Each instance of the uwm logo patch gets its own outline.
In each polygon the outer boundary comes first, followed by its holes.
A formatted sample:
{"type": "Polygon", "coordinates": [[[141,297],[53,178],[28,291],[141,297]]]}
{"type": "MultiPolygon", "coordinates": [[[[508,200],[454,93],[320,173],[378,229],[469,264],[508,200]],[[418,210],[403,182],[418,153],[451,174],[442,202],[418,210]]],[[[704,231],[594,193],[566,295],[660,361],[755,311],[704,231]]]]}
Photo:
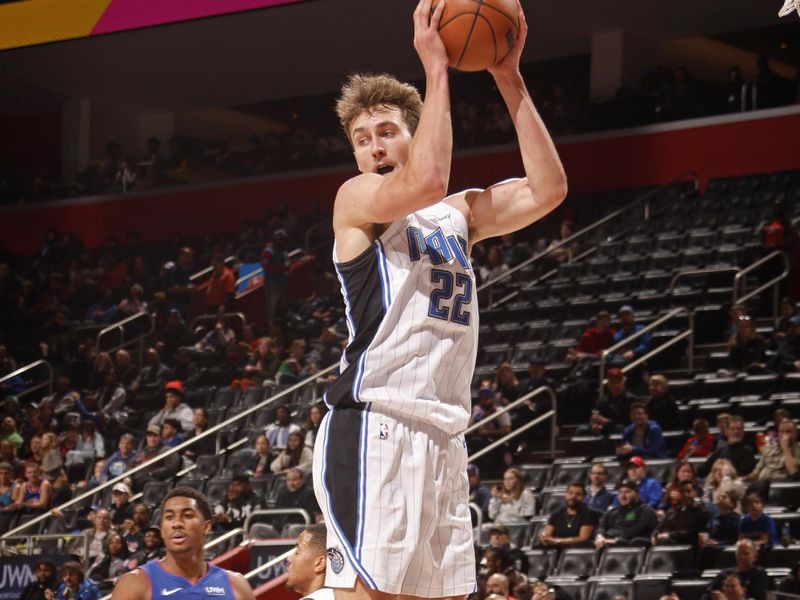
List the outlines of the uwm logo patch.
{"type": "Polygon", "coordinates": [[[204,590],[207,595],[216,596],[225,596],[226,594],[224,588],[219,586],[204,586],[204,590]]]}

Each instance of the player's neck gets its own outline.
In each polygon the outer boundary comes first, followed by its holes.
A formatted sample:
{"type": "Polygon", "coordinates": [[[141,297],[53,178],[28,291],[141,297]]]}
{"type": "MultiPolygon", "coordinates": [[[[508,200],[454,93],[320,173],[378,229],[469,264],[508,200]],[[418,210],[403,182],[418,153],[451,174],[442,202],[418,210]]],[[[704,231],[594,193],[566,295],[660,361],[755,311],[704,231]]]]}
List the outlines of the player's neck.
{"type": "Polygon", "coordinates": [[[161,565],[167,572],[184,578],[194,584],[207,573],[207,564],[202,550],[198,553],[188,553],[177,555],[168,553],[161,563],[161,565]]]}

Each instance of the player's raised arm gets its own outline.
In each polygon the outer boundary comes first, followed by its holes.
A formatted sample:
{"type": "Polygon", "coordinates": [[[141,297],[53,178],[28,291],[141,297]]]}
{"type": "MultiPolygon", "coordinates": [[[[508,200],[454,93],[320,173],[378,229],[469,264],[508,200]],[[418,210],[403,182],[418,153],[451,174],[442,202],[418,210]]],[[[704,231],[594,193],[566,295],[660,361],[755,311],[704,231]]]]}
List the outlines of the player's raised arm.
{"type": "Polygon", "coordinates": [[[518,2],[519,33],[509,54],[497,65],[488,69],[492,75],[514,122],[526,177],[497,184],[481,192],[466,192],[463,197],[468,206],[472,242],[518,230],[532,223],[547,214],[562,202],[567,192],[566,176],[552,140],[533,103],[519,70],[519,63],[527,32],[527,25],[523,11],[518,2]]]}
{"type": "Polygon", "coordinates": [[[424,68],[426,84],[425,97],[418,123],[407,123],[407,115],[396,107],[377,104],[355,116],[349,124],[344,123],[361,175],[346,182],[338,191],[334,212],[334,228],[362,226],[375,223],[387,223],[441,200],[446,194],[449,179],[452,149],[452,131],[446,51],[438,32],[438,28],[444,5],[443,0],[432,10],[432,0],[421,0],[414,12],[414,45],[424,68]]]}

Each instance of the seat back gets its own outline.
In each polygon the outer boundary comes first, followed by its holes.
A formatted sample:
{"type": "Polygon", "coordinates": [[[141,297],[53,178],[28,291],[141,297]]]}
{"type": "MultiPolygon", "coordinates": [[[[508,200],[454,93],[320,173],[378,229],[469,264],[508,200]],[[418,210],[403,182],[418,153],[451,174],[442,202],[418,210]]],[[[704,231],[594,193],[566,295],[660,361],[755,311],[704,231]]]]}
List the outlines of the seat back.
{"type": "Polygon", "coordinates": [[[561,553],[556,571],[557,574],[562,576],[566,575],[573,576],[580,578],[587,578],[593,574],[597,563],[597,551],[593,548],[565,548],[561,553]]]}
{"type": "Polygon", "coordinates": [[[537,549],[539,548],[525,551],[528,566],[527,575],[530,580],[542,579],[546,577],[553,571],[556,557],[556,549],[537,549]]]}
{"type": "Polygon", "coordinates": [[[673,546],[657,546],[653,547],[648,551],[643,572],[649,574],[661,574],[668,575],[676,573],[685,573],[693,571],[693,554],[692,547],[688,545],[677,545],[673,546]]]}
{"type": "Polygon", "coordinates": [[[640,571],[644,555],[644,548],[614,548],[613,547],[605,550],[600,558],[598,568],[598,574],[608,576],[613,575],[631,577],[635,575],[640,571]]]}
{"type": "Polygon", "coordinates": [[[631,600],[633,600],[633,582],[627,580],[617,579],[594,578],[589,584],[588,600],[613,600],[618,596],[623,596],[631,600]]]}
{"type": "Polygon", "coordinates": [[[170,483],[163,481],[148,481],[144,486],[142,493],[142,497],[141,502],[151,508],[160,504],[170,487],[170,483]]]}

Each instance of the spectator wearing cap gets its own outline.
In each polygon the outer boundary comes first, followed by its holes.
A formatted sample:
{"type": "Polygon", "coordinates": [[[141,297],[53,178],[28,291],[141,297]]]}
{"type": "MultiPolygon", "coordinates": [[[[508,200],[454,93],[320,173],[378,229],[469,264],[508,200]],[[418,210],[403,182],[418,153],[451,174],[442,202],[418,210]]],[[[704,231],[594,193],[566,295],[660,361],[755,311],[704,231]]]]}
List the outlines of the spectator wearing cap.
{"type": "MultiPolygon", "coordinates": [[[[133,475],[133,489],[139,492],[149,480],[167,481],[176,475],[181,466],[182,462],[178,453],[173,452],[162,459],[141,470],[133,475]]],[[[149,425],[145,437],[145,447],[137,455],[135,462],[137,466],[150,461],[157,456],[171,450],[162,444],[161,429],[160,425],[149,425]]]]}
{"type": "Polygon", "coordinates": [[[134,439],[132,435],[127,433],[121,435],[118,444],[118,449],[109,457],[104,466],[99,482],[103,482],[118,476],[131,467],[134,463],[136,456],[134,449],[134,439]]]}
{"type": "Polygon", "coordinates": [[[594,326],[589,327],[582,332],[577,347],[570,350],[567,357],[568,361],[572,362],[589,361],[593,362],[598,359],[601,352],[610,347],[613,343],[613,338],[616,333],[614,329],[610,327],[611,321],[611,316],[609,312],[605,310],[601,310],[596,314],[594,322],[594,326]]]}
{"type": "Polygon", "coordinates": [[[540,535],[539,541],[542,545],[563,548],[585,546],[590,545],[598,522],[597,513],[586,506],[584,502],[585,494],[585,487],[579,483],[572,483],[567,486],[565,493],[565,505],[560,508],[550,515],[548,521],[540,535]]]}
{"type": "Polygon", "coordinates": [[[162,270],[162,289],[166,292],[169,305],[180,310],[183,315],[187,314],[195,288],[191,280],[194,268],[195,254],[191,247],[179,248],[176,261],[166,263],[162,270]]]}
{"type": "Polygon", "coordinates": [[[9,416],[4,416],[0,422],[0,441],[9,441],[15,448],[17,452],[22,448],[24,441],[22,437],[17,430],[17,424],[14,418],[9,416]]]}
{"type": "Polygon", "coordinates": [[[507,412],[500,414],[496,418],[490,419],[498,410],[495,403],[495,393],[491,385],[485,384],[478,391],[478,404],[473,409],[469,424],[471,426],[480,422],[479,427],[468,435],[467,442],[471,453],[487,446],[494,441],[508,434],[511,430],[511,421],[507,412]]]}
{"type": "MultiPolygon", "coordinates": [[[[646,327],[644,325],[636,323],[633,307],[629,305],[624,305],[619,309],[618,314],[620,326],[613,336],[613,346],[632,336],[646,327]]],[[[649,333],[644,333],[633,342],[633,346],[609,358],[612,364],[621,365],[627,364],[644,355],[649,349],[651,341],[651,337],[649,333]]]]}
{"type": "Polygon", "coordinates": [[[223,256],[215,255],[211,259],[211,265],[212,271],[205,292],[205,305],[206,313],[210,314],[218,312],[225,312],[231,305],[234,298],[236,281],[235,276],[232,270],[226,267],[223,256]]]}
{"type": "Polygon", "coordinates": [[[685,480],[679,483],[681,496],[679,505],[669,509],[664,518],[657,528],[652,538],[653,544],[689,544],[696,546],[699,541],[699,534],[708,531],[707,526],[710,519],[710,515],[702,503],[698,501],[695,483],[691,480],[685,480]]]}
{"type": "Polygon", "coordinates": [[[267,318],[270,324],[274,323],[275,319],[281,317],[286,303],[286,294],[290,265],[287,247],[288,239],[286,231],[282,229],[277,229],[273,232],[272,241],[265,244],[261,254],[261,264],[263,271],[267,318]]]}
{"type": "Polygon", "coordinates": [[[232,529],[242,527],[249,514],[261,507],[258,497],[252,490],[249,477],[245,475],[235,475],[227,488],[225,498],[214,507],[214,528],[218,531],[228,531],[232,529]]]}
{"type": "Polygon", "coordinates": [[[467,468],[467,473],[469,484],[469,501],[479,506],[483,514],[485,520],[488,516],[488,510],[491,494],[486,485],[481,482],[479,469],[477,465],[473,464],[469,464],[467,468]]]}
{"type": "Polygon", "coordinates": [[[589,475],[590,484],[586,489],[585,503],[591,509],[601,514],[605,513],[614,501],[614,494],[608,490],[605,486],[608,479],[608,473],[604,464],[596,462],[591,465],[589,475]]]}
{"type": "Polygon", "coordinates": [[[649,419],[646,405],[642,403],[634,403],[631,407],[630,412],[631,424],[624,429],[622,437],[622,444],[616,448],[617,455],[622,459],[627,459],[633,456],[641,456],[647,458],[666,458],[668,454],[661,427],[655,422],[649,419]]]}
{"type": "Polygon", "coordinates": [[[789,320],[789,327],[784,337],[778,340],[776,352],[770,363],[772,370],[783,373],[800,371],[800,315],[794,315],[789,320]]]}
{"type": "MultiPolygon", "coordinates": [[[[639,456],[634,456],[628,461],[627,468],[627,479],[634,482],[638,487],[638,497],[646,504],[655,510],[660,502],[663,495],[663,490],[661,484],[654,478],[648,474],[645,460],[639,456]]],[[[615,508],[619,505],[619,498],[617,497],[612,504],[615,508]]]]}
{"type": "Polygon", "coordinates": [[[164,423],[166,419],[176,419],[180,424],[180,431],[185,432],[190,432],[193,428],[193,412],[190,406],[182,401],[183,395],[183,383],[177,380],[173,380],[166,383],[164,390],[164,395],[165,403],[161,410],[150,419],[148,426],[156,425],[160,427],[164,423]]]}
{"type": "Polygon", "coordinates": [[[601,549],[610,546],[645,546],[650,544],[650,539],[658,524],[655,510],[639,498],[639,485],[634,479],[626,478],[619,482],[616,506],[604,514],[600,522],[595,539],[595,547],[601,549]]]}
{"type": "Polygon", "coordinates": [[[630,408],[636,399],[626,390],[626,379],[622,370],[616,367],[608,370],[607,375],[607,381],[604,392],[596,410],[593,412],[588,425],[579,427],[578,434],[583,435],[593,434],[598,435],[608,435],[614,433],[622,433],[630,423],[630,408]]]}
{"type": "Polygon", "coordinates": [[[181,433],[181,423],[178,419],[172,418],[165,418],[161,428],[162,442],[163,445],[170,448],[177,446],[184,441],[184,437],[181,433]]]}
{"type": "Polygon", "coordinates": [[[510,551],[511,547],[510,540],[510,532],[507,526],[500,524],[493,524],[489,531],[489,543],[487,548],[504,548],[510,551]]]}
{"type": "MultiPolygon", "coordinates": [[[[546,374],[546,360],[542,355],[534,354],[529,357],[528,362],[527,377],[519,382],[517,396],[518,398],[541,387],[545,387],[555,390],[556,384],[554,380],[546,374]]],[[[540,394],[527,400],[517,407],[515,411],[514,428],[518,428],[551,409],[551,400],[548,394],[540,394]]],[[[527,438],[529,442],[542,435],[542,429],[550,426],[550,421],[546,423],[528,430],[527,438]]]]}
{"type": "Polygon", "coordinates": [[[129,486],[122,482],[117,482],[112,489],[112,499],[110,511],[112,524],[116,527],[121,526],[125,520],[133,518],[134,506],[130,501],[131,493],[129,486]]]}
{"type": "Polygon", "coordinates": [[[684,429],[682,422],[680,410],[677,403],[669,392],[669,386],[667,378],[663,375],[657,374],[651,376],[648,383],[650,395],[646,405],[649,417],[654,421],[664,430],[669,430],[684,429]]]}

